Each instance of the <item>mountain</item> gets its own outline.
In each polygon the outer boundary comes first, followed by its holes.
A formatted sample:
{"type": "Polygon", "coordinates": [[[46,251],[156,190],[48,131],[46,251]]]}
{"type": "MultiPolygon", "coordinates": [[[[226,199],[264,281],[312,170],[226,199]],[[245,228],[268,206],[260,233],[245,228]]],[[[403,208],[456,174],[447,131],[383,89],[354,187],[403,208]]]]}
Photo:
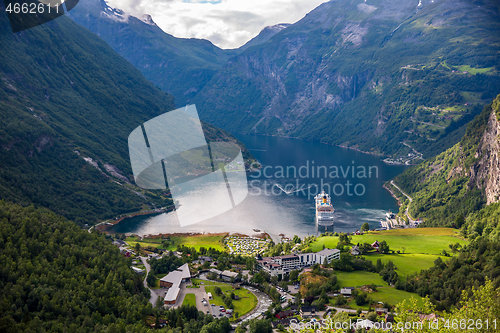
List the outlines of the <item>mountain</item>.
{"type": "Polygon", "coordinates": [[[80,0],[78,5],[68,15],[73,20],[99,36],[117,52],[142,72],[144,76],[158,87],[174,96],[176,105],[180,107],[189,104],[192,98],[202,88],[230,57],[237,53],[233,50],[222,50],[207,40],[177,38],[162,31],[153,21],[149,15],[139,18],[129,15],[121,10],[108,6],[104,0],[80,0]]]}
{"type": "Polygon", "coordinates": [[[407,170],[392,181],[412,198],[409,208],[410,215],[414,218],[424,218],[426,225],[446,225],[462,228],[463,235],[473,239],[479,236],[485,236],[497,241],[500,240],[500,225],[498,224],[500,213],[500,146],[499,142],[500,128],[500,94],[492,103],[484,108],[483,112],[474,119],[468,126],[465,134],[461,141],[441,154],[407,170]]]}
{"type": "MultiPolygon", "coordinates": [[[[119,215],[141,210],[172,205],[171,197],[161,191],[145,191],[135,186],[129,161],[128,136],[132,130],[146,121],[174,108],[173,97],[157,88],[151,83],[133,66],[119,55],[97,36],[64,16],[38,27],[13,34],[4,9],[0,15],[0,126],[0,198],[26,205],[33,203],[47,208],[67,218],[82,224],[90,224],[119,215]]],[[[238,141],[228,134],[207,124],[203,124],[206,136],[211,141],[238,141]]],[[[243,147],[244,155],[250,156],[243,147]]]]}
{"type": "Polygon", "coordinates": [[[267,41],[276,34],[291,25],[292,24],[284,23],[266,27],[260,31],[260,33],[255,37],[250,40],[238,49],[238,51],[243,51],[253,46],[259,45],[264,43],[267,41]]]}
{"type": "Polygon", "coordinates": [[[500,31],[499,8],[495,1],[485,0],[472,1],[454,0],[374,0],[366,2],[358,0],[325,2],[296,23],[279,32],[262,44],[250,48],[230,59],[194,98],[203,119],[229,131],[295,137],[349,147],[372,153],[405,156],[414,149],[426,156],[433,156],[459,141],[465,130],[464,125],[481,112],[482,106],[500,92],[500,31]]]}

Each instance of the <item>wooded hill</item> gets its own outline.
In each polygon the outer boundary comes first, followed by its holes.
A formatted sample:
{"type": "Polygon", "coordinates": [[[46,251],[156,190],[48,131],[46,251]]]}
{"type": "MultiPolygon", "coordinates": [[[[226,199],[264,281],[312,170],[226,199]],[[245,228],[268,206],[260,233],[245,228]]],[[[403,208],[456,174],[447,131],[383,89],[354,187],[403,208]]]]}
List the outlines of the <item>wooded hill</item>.
{"type": "MultiPolygon", "coordinates": [[[[146,208],[168,206],[172,204],[170,197],[162,191],[145,191],[135,186],[129,161],[128,136],[132,130],[146,121],[174,108],[173,97],[160,90],[144,78],[140,72],[114,51],[101,39],[64,16],[56,20],[29,30],[13,34],[2,3],[0,17],[0,113],[0,198],[28,205],[32,203],[46,207],[80,224],[89,223],[146,208]],[[93,166],[83,158],[92,159],[93,166]]],[[[207,139],[211,141],[231,141],[239,143],[247,159],[250,155],[243,145],[228,133],[203,123],[207,139]]]]}
{"type": "MultiPolygon", "coordinates": [[[[493,240],[500,240],[500,230],[498,224],[498,217],[500,184],[498,174],[500,168],[499,161],[497,157],[500,152],[498,144],[499,123],[497,118],[500,113],[500,94],[494,101],[484,108],[483,112],[474,119],[468,126],[466,132],[461,141],[441,154],[405,171],[394,179],[395,183],[413,199],[409,209],[410,215],[414,218],[423,218],[427,226],[451,226],[462,228],[464,236],[471,238],[483,235],[489,237],[493,240]]],[[[396,194],[400,195],[402,201],[407,203],[406,198],[402,197],[399,191],[395,190],[396,194]]]]}
{"type": "MultiPolygon", "coordinates": [[[[484,285],[487,279],[491,280],[494,288],[500,288],[500,206],[498,194],[500,187],[498,175],[500,168],[498,156],[500,152],[498,139],[500,111],[500,95],[490,104],[468,125],[466,133],[460,142],[441,154],[407,170],[393,180],[399,187],[413,198],[409,211],[413,218],[423,218],[426,226],[448,226],[460,229],[462,235],[470,240],[469,244],[460,249],[451,249],[456,255],[448,261],[437,259],[433,267],[418,274],[408,277],[406,281],[396,283],[396,287],[411,292],[415,292],[422,296],[428,295],[439,311],[458,305],[463,290],[470,292],[471,288],[484,285]]],[[[396,193],[404,203],[403,208],[410,203],[395,189],[396,193]]]]}

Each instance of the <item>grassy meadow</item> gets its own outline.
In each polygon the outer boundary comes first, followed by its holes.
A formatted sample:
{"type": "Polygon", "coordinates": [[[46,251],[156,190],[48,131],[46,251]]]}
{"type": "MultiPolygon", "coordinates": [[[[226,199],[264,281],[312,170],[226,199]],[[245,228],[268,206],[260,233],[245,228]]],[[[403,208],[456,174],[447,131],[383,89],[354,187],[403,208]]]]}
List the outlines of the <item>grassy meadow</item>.
{"type": "Polygon", "coordinates": [[[185,297],[182,304],[184,306],[196,306],[196,299],[195,294],[191,293],[187,293],[186,295],[185,293],[185,297]]]}
{"type": "MultiPolygon", "coordinates": [[[[225,248],[221,241],[227,234],[215,234],[213,235],[174,235],[169,237],[169,245],[165,248],[168,250],[176,250],[178,245],[182,245],[195,248],[198,250],[202,247],[209,248],[213,248],[220,251],[224,251],[225,248]]],[[[160,237],[154,238],[145,238],[141,240],[138,236],[127,237],[126,241],[133,249],[138,242],[142,247],[146,247],[150,246],[156,248],[164,248],[163,242],[168,240],[160,237]]]]}
{"type": "Polygon", "coordinates": [[[365,285],[369,285],[373,283],[377,286],[389,286],[382,278],[379,274],[365,271],[358,271],[348,272],[336,271],[335,274],[337,276],[337,280],[341,288],[346,287],[361,287],[365,285]]]}
{"type": "MultiPolygon", "coordinates": [[[[257,305],[257,297],[252,293],[246,289],[243,288],[239,289],[234,289],[229,285],[219,285],[223,293],[224,293],[229,297],[232,291],[233,293],[241,298],[238,300],[233,300],[234,310],[240,316],[244,315],[254,309],[257,305]]],[[[217,295],[214,290],[216,286],[206,286],[205,289],[206,293],[211,292],[213,297],[209,304],[214,304],[218,306],[222,305],[225,307],[224,303],[221,296],[217,295]]]]}
{"type": "Polygon", "coordinates": [[[379,257],[385,265],[389,261],[393,262],[396,268],[396,272],[397,272],[401,280],[405,280],[407,276],[411,274],[418,273],[422,270],[427,269],[433,266],[435,260],[439,257],[438,255],[416,254],[392,254],[388,255],[380,254],[370,254],[365,256],[365,258],[371,260],[375,264],[379,257]]]}
{"type": "MultiPolygon", "coordinates": [[[[388,303],[394,306],[400,303],[404,300],[408,300],[413,297],[415,300],[416,298],[418,306],[423,306],[423,302],[421,297],[417,294],[411,293],[404,291],[398,290],[392,287],[386,287],[382,288],[377,288],[377,291],[369,294],[369,296],[375,303],[379,302],[388,303]]],[[[369,304],[367,304],[360,306],[356,304],[355,300],[351,299],[347,304],[349,307],[354,309],[369,310],[369,304]]],[[[333,298],[330,302],[330,305],[335,306],[333,298]]]]}
{"type": "MultiPolygon", "coordinates": [[[[446,228],[416,228],[414,229],[397,229],[385,231],[372,232],[357,236],[352,236],[352,244],[363,243],[372,243],[376,241],[381,241],[385,240],[388,244],[391,250],[403,252],[406,254],[416,254],[439,255],[445,250],[450,251],[449,244],[459,243],[462,245],[468,243],[457,236],[458,235],[454,229],[446,228]]],[[[338,237],[330,236],[320,237],[309,246],[314,253],[320,251],[324,245],[328,248],[335,248],[338,242],[338,237]]]]}
{"type": "MultiPolygon", "coordinates": [[[[419,295],[400,290],[390,286],[376,273],[364,271],[342,272],[337,270],[336,274],[340,287],[353,287],[357,288],[374,283],[377,287],[377,291],[369,294],[369,297],[375,302],[386,302],[392,305],[396,305],[404,300],[412,297],[416,299],[419,305],[422,305],[422,301],[419,295]]],[[[351,300],[348,304],[351,308],[357,309],[368,310],[369,305],[368,304],[361,306],[356,305],[355,301],[351,300]]],[[[332,305],[334,305],[334,300],[331,300],[332,305]]]]}
{"type": "MultiPolygon", "coordinates": [[[[452,254],[448,245],[458,243],[464,246],[468,242],[460,238],[454,229],[446,228],[418,228],[414,229],[399,229],[376,232],[369,232],[359,236],[352,236],[352,244],[363,243],[371,243],[385,240],[395,253],[388,254],[370,253],[363,256],[374,263],[380,258],[385,265],[389,260],[393,262],[400,279],[405,280],[407,276],[432,267],[436,259],[441,256],[443,260],[447,259],[442,255],[443,249],[452,254]]],[[[376,292],[369,295],[375,302],[386,302],[394,306],[407,298],[414,297],[421,304],[421,298],[416,294],[398,290],[388,285],[379,274],[365,271],[357,271],[349,272],[335,271],[340,287],[359,287],[373,283],[378,287],[376,292]]],[[[310,245],[310,249],[314,252],[320,251],[324,246],[328,248],[336,248],[338,241],[338,237],[331,236],[319,237],[319,238],[310,245]]],[[[369,305],[357,306],[353,300],[348,303],[351,308],[367,310],[369,305]]]]}

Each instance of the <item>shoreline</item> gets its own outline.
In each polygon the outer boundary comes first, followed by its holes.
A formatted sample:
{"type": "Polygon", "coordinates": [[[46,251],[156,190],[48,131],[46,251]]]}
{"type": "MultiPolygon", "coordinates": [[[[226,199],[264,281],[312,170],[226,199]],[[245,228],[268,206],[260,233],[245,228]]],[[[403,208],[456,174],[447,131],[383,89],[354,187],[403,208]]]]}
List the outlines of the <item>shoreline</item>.
{"type": "MultiPolygon", "coordinates": [[[[240,231],[228,231],[214,232],[196,231],[163,233],[139,235],[135,233],[122,233],[128,236],[134,236],[140,239],[149,238],[161,238],[165,236],[184,236],[188,237],[203,236],[222,236],[226,237],[232,235],[240,237],[252,237],[264,239],[268,238],[274,241],[276,240],[265,230],[260,230],[262,231],[251,233],[243,233],[240,231]]],[[[175,208],[165,209],[166,210],[147,212],[139,212],[127,215],[111,221],[104,221],[94,226],[98,231],[108,234],[119,234],[121,233],[111,232],[108,229],[127,219],[139,216],[168,213],[175,211],[175,208]]]]}
{"type": "Polygon", "coordinates": [[[401,208],[402,205],[399,198],[398,198],[390,188],[386,186],[386,185],[385,183],[382,187],[388,191],[394,199],[398,202],[398,206],[400,206],[401,208]]]}
{"type": "MultiPolygon", "coordinates": [[[[243,135],[259,136],[274,137],[283,138],[294,139],[307,142],[315,142],[331,146],[353,150],[364,154],[383,157],[390,157],[390,155],[379,153],[369,152],[358,149],[360,148],[350,147],[345,145],[339,144],[333,144],[322,141],[304,139],[297,137],[289,136],[277,135],[263,134],[247,133],[239,132],[235,132],[235,133],[243,135]]],[[[232,133],[234,137],[236,135],[232,133]]]]}
{"type": "Polygon", "coordinates": [[[139,216],[166,213],[170,212],[175,210],[175,208],[170,207],[162,210],[149,211],[145,212],[137,212],[126,215],[119,218],[116,218],[112,220],[108,220],[98,223],[93,227],[102,232],[107,232],[107,230],[106,229],[117,224],[126,219],[135,217],[139,216]]]}
{"type": "Polygon", "coordinates": [[[150,234],[141,236],[133,233],[126,233],[125,235],[128,237],[134,236],[142,240],[145,239],[154,239],[168,237],[187,237],[208,236],[223,236],[222,240],[223,239],[229,236],[246,237],[253,237],[262,239],[273,238],[266,232],[262,232],[251,235],[243,234],[239,232],[217,232],[213,233],[209,232],[175,232],[171,233],[161,233],[152,235],[150,234]]]}

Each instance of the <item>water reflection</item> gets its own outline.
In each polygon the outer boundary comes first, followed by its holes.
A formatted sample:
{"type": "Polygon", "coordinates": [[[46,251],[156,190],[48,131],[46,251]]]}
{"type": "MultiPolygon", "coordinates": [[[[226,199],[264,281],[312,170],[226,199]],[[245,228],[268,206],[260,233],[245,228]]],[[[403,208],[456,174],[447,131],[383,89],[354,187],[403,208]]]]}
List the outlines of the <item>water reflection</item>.
{"type": "MultiPolygon", "coordinates": [[[[140,216],[124,220],[111,229],[115,232],[130,232],[142,235],[146,234],[200,232],[212,233],[223,232],[238,232],[251,235],[254,229],[259,229],[267,232],[275,238],[281,233],[291,237],[295,234],[302,236],[323,232],[324,228],[316,229],[313,196],[323,187],[332,197],[332,202],[335,207],[334,231],[354,231],[367,221],[371,228],[378,228],[380,220],[388,210],[398,211],[397,203],[382,186],[384,182],[404,171],[405,166],[388,165],[382,162],[380,157],[314,142],[308,142],[285,138],[239,135],[239,139],[246,145],[262,165],[262,169],[248,175],[249,193],[245,200],[234,208],[222,214],[202,222],[184,227],[180,226],[176,213],[166,213],[154,216],[140,216]],[[309,174],[305,175],[307,165],[309,165],[309,174]],[[321,168],[313,171],[312,165],[321,168]],[[372,176],[367,177],[371,166],[372,176]],[[322,167],[328,169],[326,175],[322,167]],[[291,173],[294,167],[297,174],[291,173]],[[364,167],[365,177],[361,174],[364,167]],[[338,177],[335,177],[335,166],[338,177]],[[281,167],[284,173],[279,173],[281,167]],[[303,174],[298,174],[300,168],[303,174]]],[[[200,191],[211,190],[207,188],[200,191]]]]}

